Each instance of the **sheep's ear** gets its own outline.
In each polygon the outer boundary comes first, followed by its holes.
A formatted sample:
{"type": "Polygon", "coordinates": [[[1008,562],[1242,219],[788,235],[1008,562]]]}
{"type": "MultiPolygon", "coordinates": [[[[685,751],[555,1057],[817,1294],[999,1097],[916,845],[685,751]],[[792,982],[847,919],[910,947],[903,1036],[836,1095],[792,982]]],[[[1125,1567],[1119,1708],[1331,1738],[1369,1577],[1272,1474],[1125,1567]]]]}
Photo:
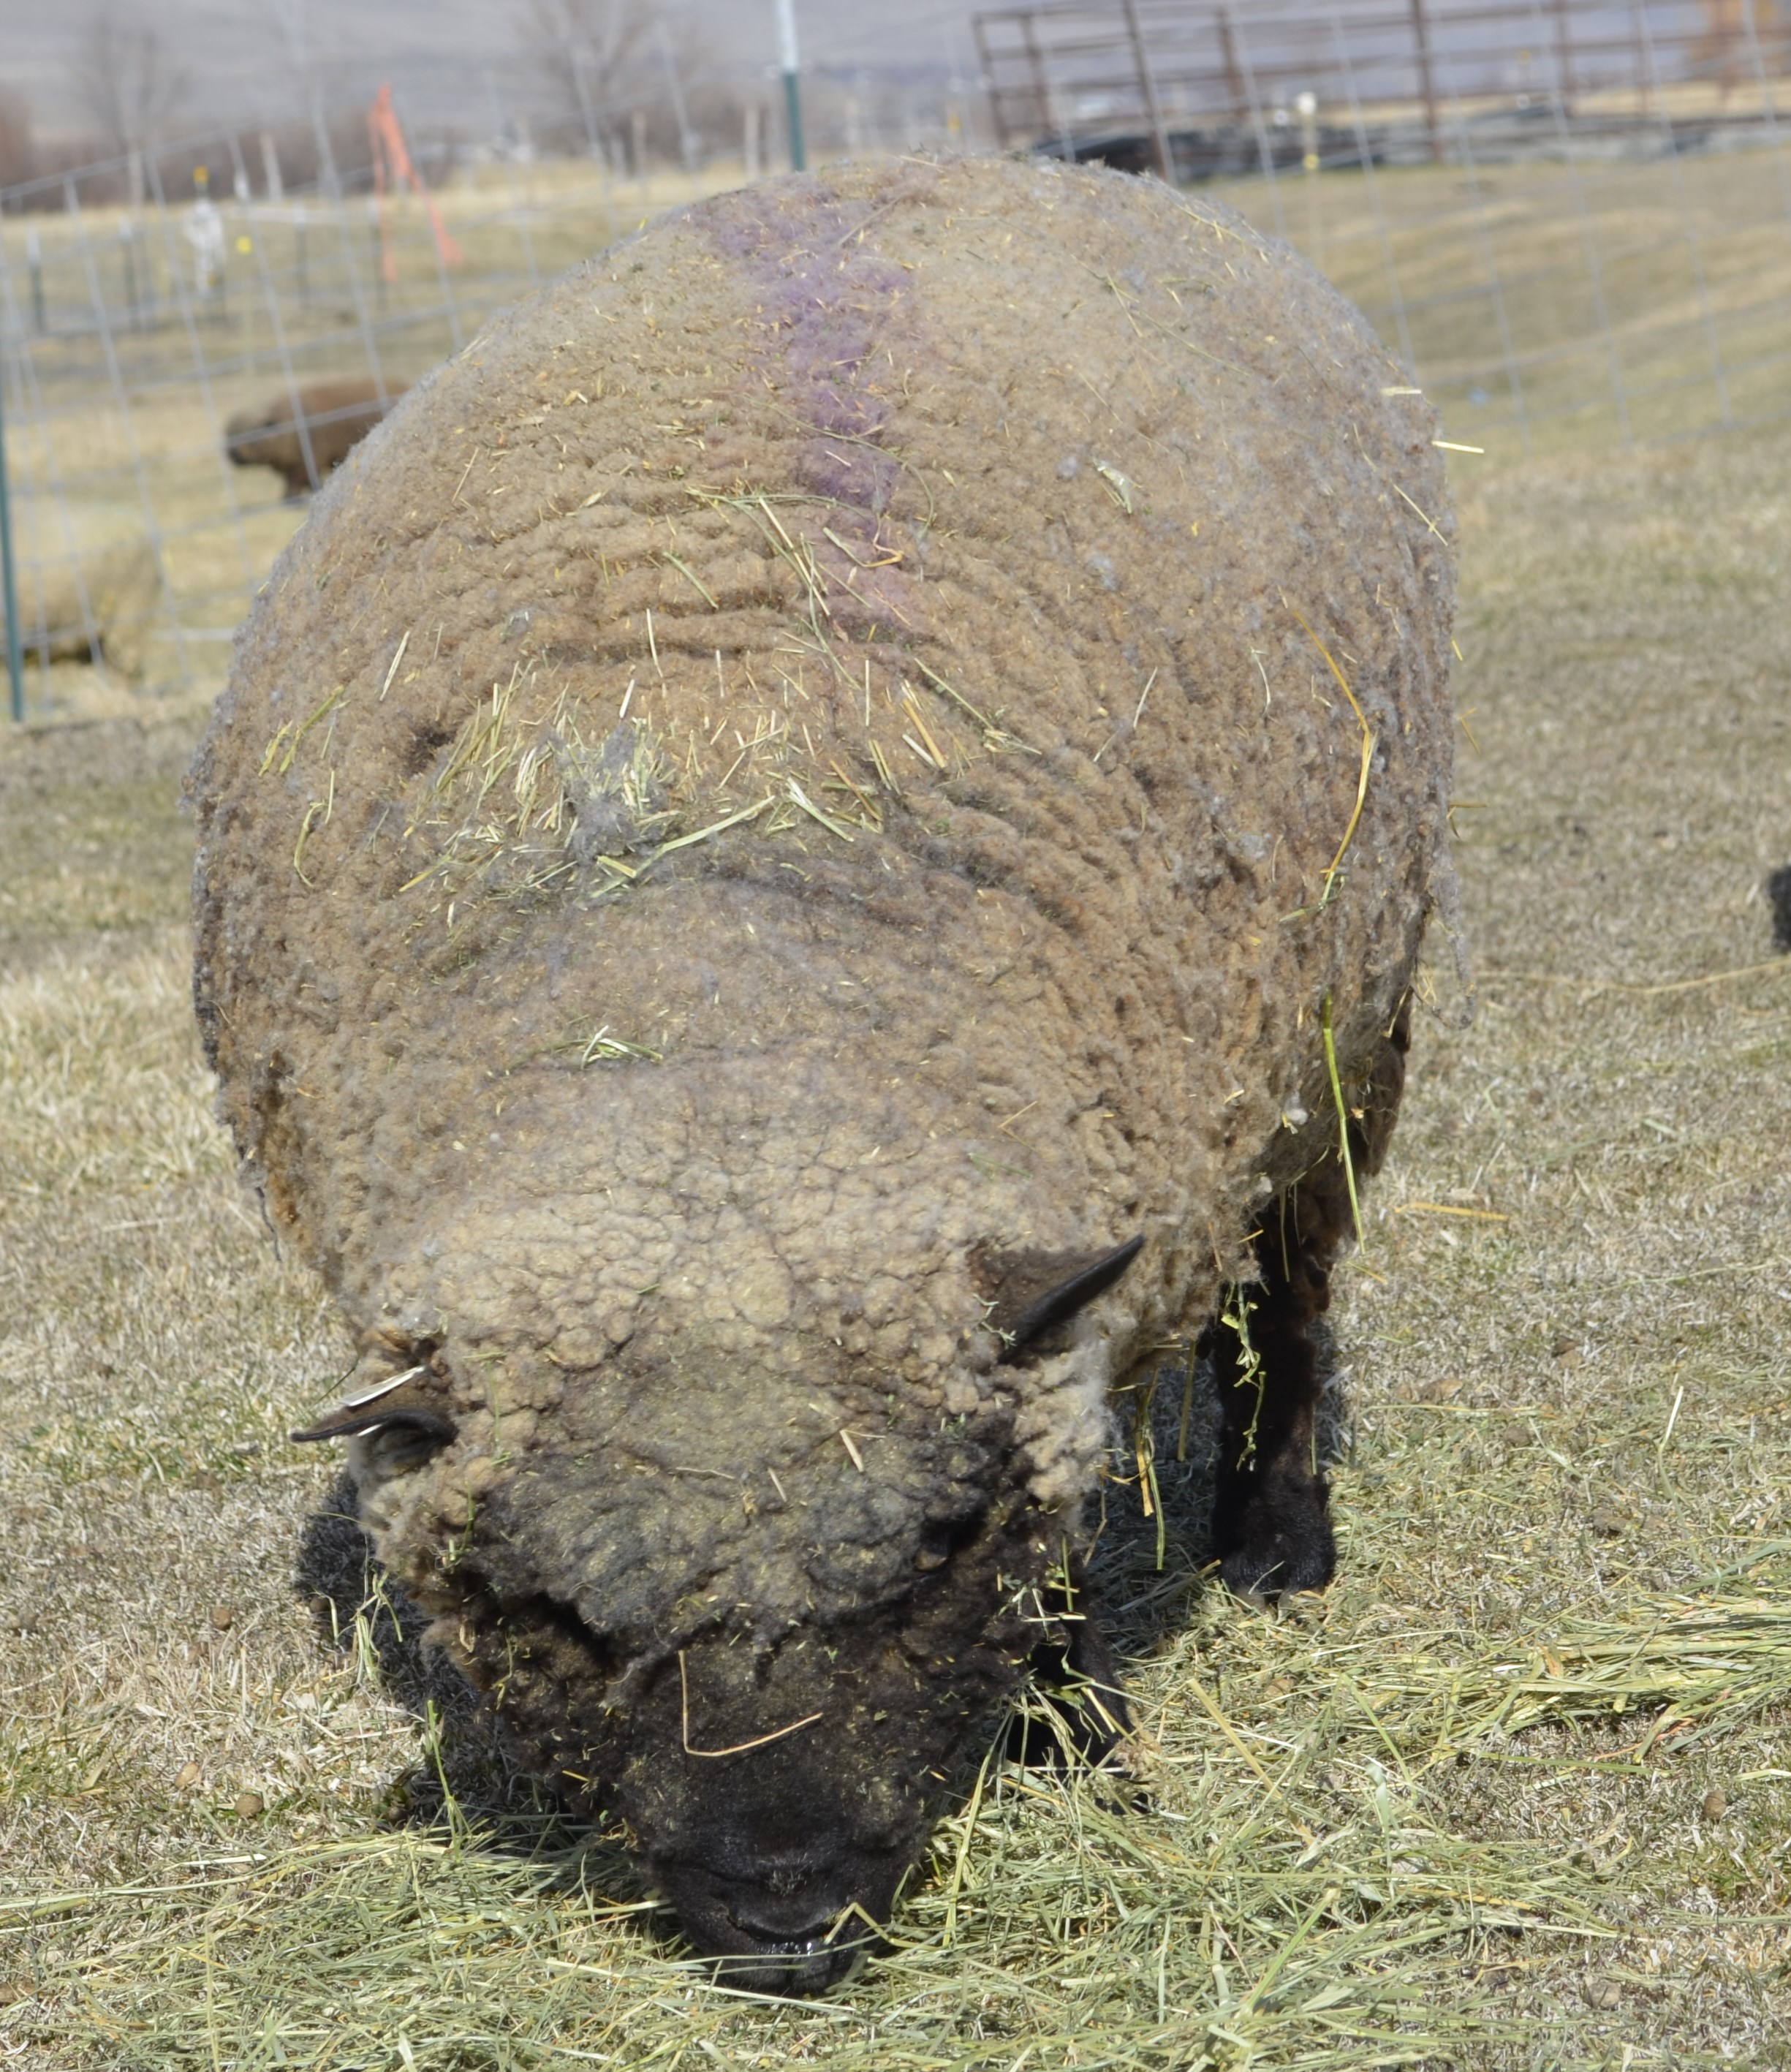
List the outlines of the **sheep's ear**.
{"type": "Polygon", "coordinates": [[[1046,1331],[1067,1321],[1117,1283],[1144,1247],[1141,1235],[1109,1251],[1100,1252],[980,1252],[972,1258],[972,1274],[990,1307],[987,1323],[1004,1342],[1002,1359],[1012,1361],[1046,1331]]]}
{"type": "Polygon", "coordinates": [[[427,1366],[418,1366],[405,1371],[348,1402],[313,1425],[289,1434],[294,1442],[305,1443],[364,1436],[385,1427],[409,1431],[426,1440],[444,1444],[456,1435],[454,1421],[426,1399],[424,1390],[431,1377],[427,1366]]]}

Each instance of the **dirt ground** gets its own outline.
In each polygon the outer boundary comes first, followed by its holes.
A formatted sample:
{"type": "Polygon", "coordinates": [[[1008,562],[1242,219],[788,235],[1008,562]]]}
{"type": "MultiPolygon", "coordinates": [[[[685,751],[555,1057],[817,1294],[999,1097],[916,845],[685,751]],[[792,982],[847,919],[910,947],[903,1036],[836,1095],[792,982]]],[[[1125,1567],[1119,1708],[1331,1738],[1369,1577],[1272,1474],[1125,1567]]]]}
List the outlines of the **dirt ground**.
{"type": "Polygon", "coordinates": [[[175,805],[191,716],[34,730],[0,747],[0,2059],[27,2067],[688,2066],[1625,2067],[1791,2064],[1791,1373],[1783,1347],[1791,1289],[1791,960],[1774,956],[1759,882],[1791,854],[1791,438],[1775,434],[1599,462],[1560,459],[1463,477],[1461,864],[1477,1007],[1469,1022],[1437,938],[1439,1014],[1421,1022],[1407,1114],[1338,1310],[1340,1581],[1313,1614],[1266,1621],[1201,1581],[1198,1459],[1178,1470],[1159,1404],[1163,1549],[1118,1485],[1106,1584],[1132,1647],[1150,1802],[1127,1811],[1087,1782],[985,1762],[902,1907],[894,1955],[817,2006],[772,2008],[717,1992],[663,1933],[613,1847],[561,1830],[370,1607],[324,1462],[285,1441],[347,1362],[318,1288],[277,1256],[212,1120],[187,999],[187,828],[175,805]]]}

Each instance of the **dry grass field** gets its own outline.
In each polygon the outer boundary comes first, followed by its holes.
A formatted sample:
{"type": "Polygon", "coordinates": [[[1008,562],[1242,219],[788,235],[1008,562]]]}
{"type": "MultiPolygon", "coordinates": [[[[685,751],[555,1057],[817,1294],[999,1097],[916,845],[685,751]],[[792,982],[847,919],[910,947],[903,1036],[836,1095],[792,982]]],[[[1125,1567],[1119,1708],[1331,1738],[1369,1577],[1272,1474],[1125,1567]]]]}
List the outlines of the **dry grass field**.
{"type": "Polygon", "coordinates": [[[1449,421],[1451,437],[1509,454],[1598,453],[1621,445],[1785,417],[1791,377],[1791,151],[1779,150],[1566,163],[1550,155],[1477,167],[1470,162],[1352,175],[1284,175],[1272,191],[1254,181],[1222,191],[1261,228],[1290,240],[1362,307],[1383,337],[1411,363],[1449,421]]]}
{"type": "Polygon", "coordinates": [[[1264,1619],[1203,1579],[1202,1426],[1176,1466],[1180,1377],[1158,1391],[1163,1541],[1116,1480],[1102,1580],[1132,1661],[1148,1803],[1126,1810],[1090,1782],[989,1758],[971,1774],[897,1917],[894,1954],[820,2004],[775,2005],[718,1989],[675,1941],[610,1840],[565,1828],[515,1776],[363,1570],[327,1465],[284,1435],[329,1396],[348,1354],[314,1282],[276,1254],[212,1120],[187,997],[188,831],[176,795],[197,723],[190,696],[0,742],[0,2062],[47,2072],[742,2066],[884,2072],[1086,2069],[1791,2066],[1791,959],[1773,957],[1758,882],[1791,853],[1791,436],[1778,432],[1633,457],[1463,464],[1461,863],[1477,1000],[1465,1024],[1445,944],[1435,943],[1440,1013],[1421,1023],[1407,1111],[1336,1315],[1340,1581],[1309,1614],[1264,1619]]]}

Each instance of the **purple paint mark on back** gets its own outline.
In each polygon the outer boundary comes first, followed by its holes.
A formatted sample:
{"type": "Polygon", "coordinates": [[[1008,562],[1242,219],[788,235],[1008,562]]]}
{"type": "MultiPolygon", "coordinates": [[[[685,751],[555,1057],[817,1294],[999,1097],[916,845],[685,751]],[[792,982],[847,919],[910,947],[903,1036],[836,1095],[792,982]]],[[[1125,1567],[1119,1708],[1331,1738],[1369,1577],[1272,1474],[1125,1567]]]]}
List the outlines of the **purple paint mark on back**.
{"type": "MultiPolygon", "coordinates": [[[[759,299],[776,362],[783,401],[810,433],[799,453],[796,471],[801,485],[875,518],[886,508],[899,471],[897,459],[877,449],[891,415],[888,400],[867,376],[880,335],[911,294],[903,269],[853,244],[853,233],[882,207],[844,203],[822,182],[784,181],[733,195],[691,212],[716,250],[741,268],[759,299]]],[[[861,539],[870,545],[875,525],[861,539]]]]}

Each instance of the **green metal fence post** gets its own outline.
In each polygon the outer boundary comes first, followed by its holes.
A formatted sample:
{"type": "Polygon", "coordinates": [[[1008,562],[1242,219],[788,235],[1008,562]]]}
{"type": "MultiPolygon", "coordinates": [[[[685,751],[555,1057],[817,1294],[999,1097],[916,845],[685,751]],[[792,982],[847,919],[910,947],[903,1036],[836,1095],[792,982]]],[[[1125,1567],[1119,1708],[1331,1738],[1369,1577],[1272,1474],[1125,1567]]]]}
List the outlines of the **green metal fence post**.
{"type": "Polygon", "coordinates": [[[0,354],[0,606],[3,606],[6,623],[6,645],[10,716],[14,723],[22,723],[25,717],[22,646],[18,609],[5,430],[5,364],[3,354],[0,354]]]}
{"type": "Polygon", "coordinates": [[[791,170],[800,172],[807,168],[800,99],[799,61],[793,0],[778,0],[778,10],[781,68],[785,97],[791,170]]]}

